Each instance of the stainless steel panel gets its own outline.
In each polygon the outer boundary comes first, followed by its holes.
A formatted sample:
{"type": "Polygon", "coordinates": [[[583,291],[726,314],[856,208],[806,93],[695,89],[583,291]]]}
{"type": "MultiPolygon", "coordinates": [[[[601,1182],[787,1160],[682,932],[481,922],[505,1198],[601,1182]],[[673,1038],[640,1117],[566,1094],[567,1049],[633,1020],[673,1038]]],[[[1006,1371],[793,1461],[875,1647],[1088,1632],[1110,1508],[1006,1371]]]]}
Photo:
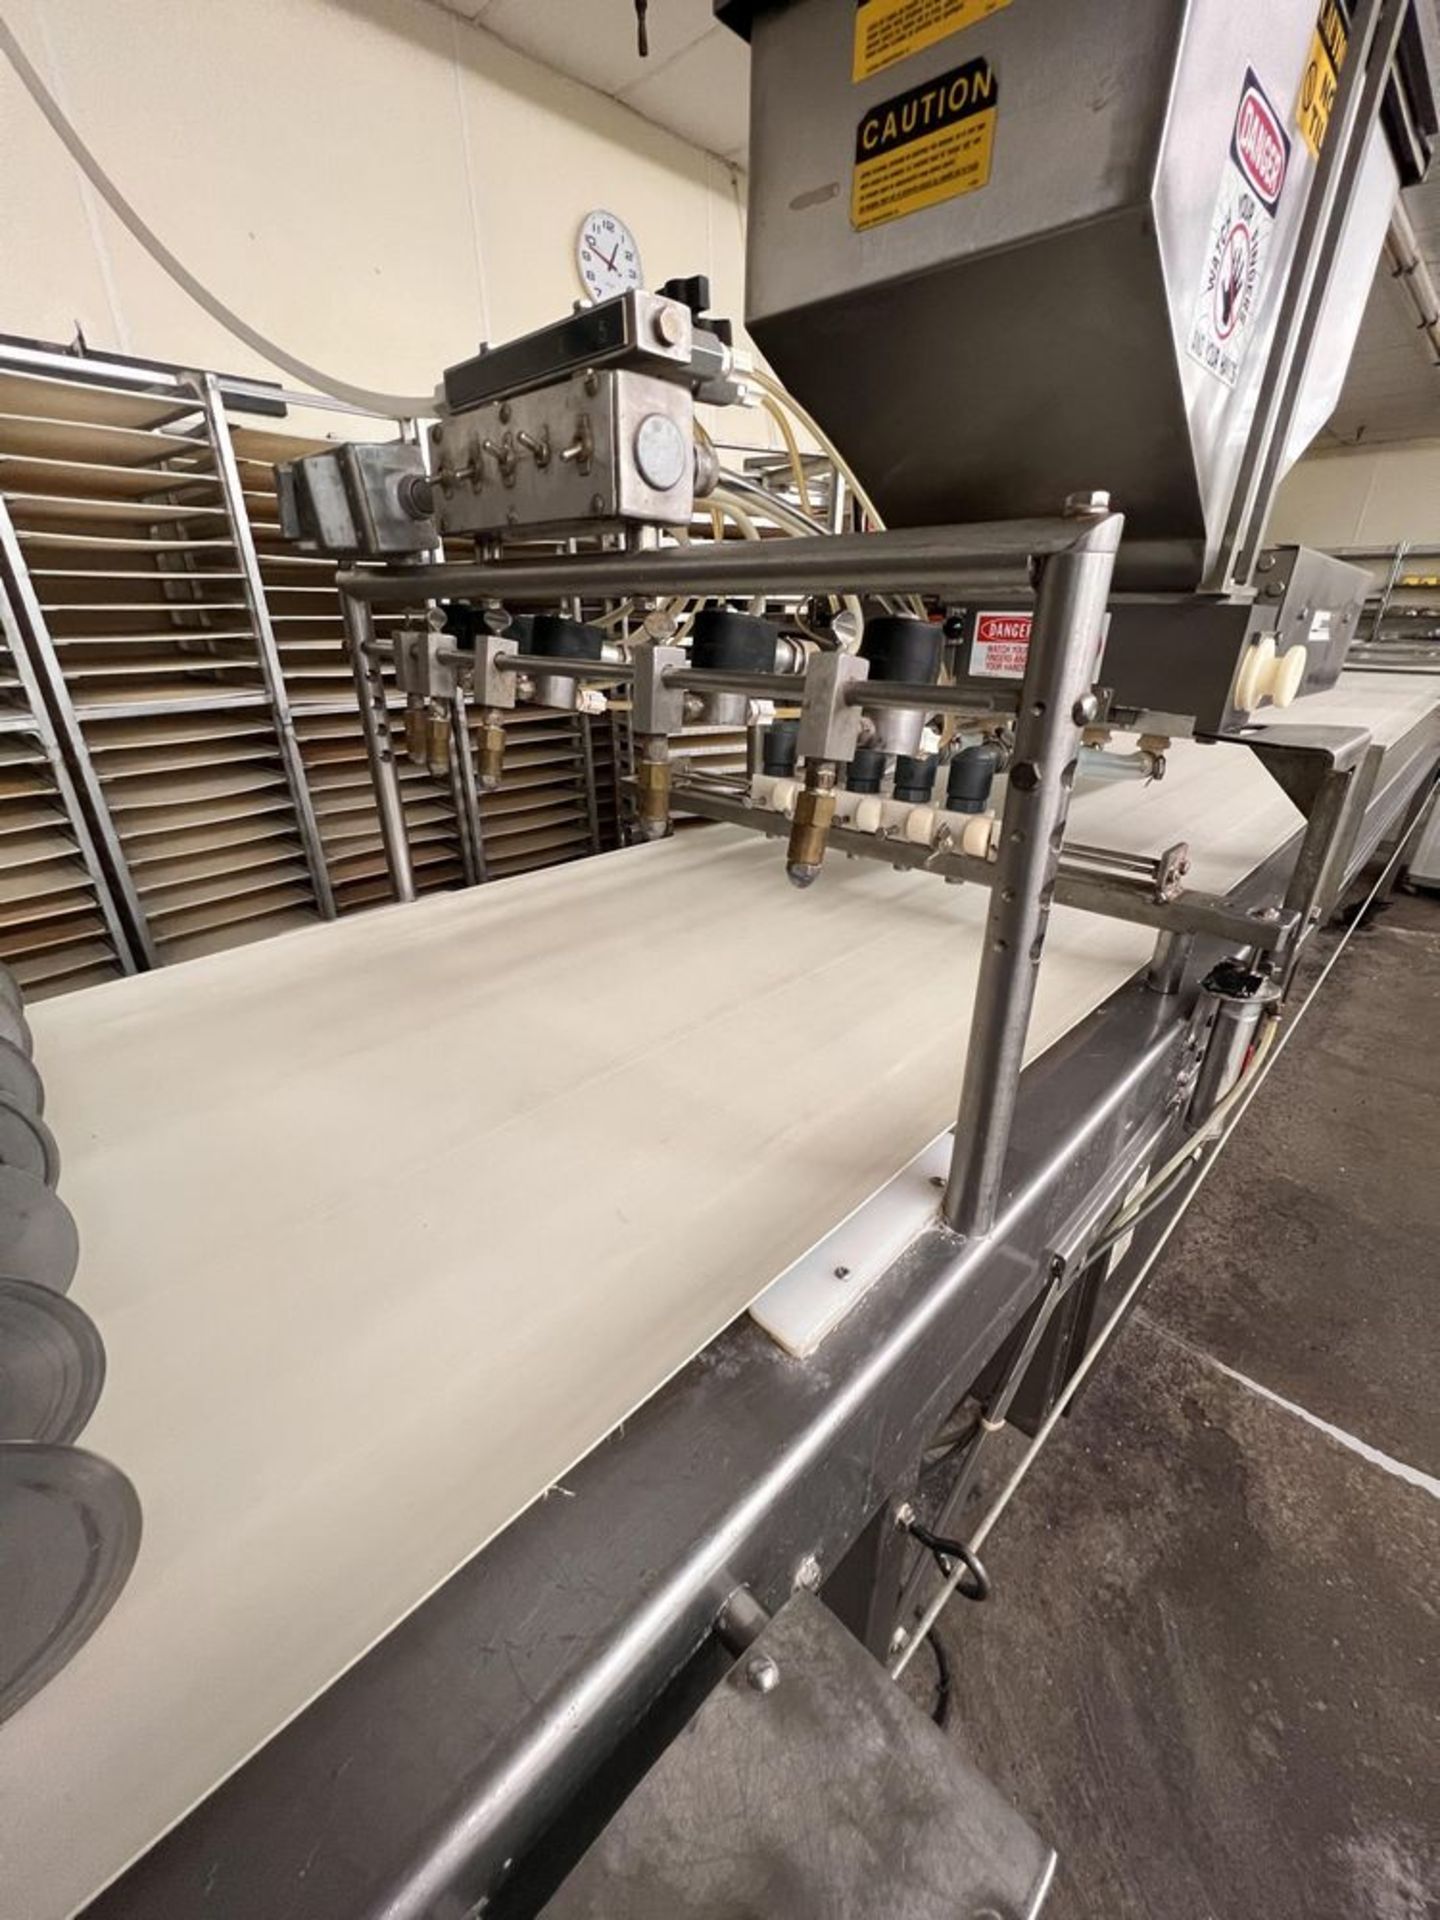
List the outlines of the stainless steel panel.
{"type": "Polygon", "coordinates": [[[798,1591],[750,1646],[545,1908],[541,1920],[674,1920],[734,1920],[738,1914],[785,1914],[789,1920],[857,1920],[876,1911],[875,1865],[885,1862],[884,1912],[910,1920],[953,1920],[957,1914],[1035,1915],[1055,1869],[1055,1853],[901,1689],[820,1600],[798,1591]]]}
{"type": "MultiPolygon", "coordinates": [[[[754,16],[748,324],[782,376],[834,436],[896,525],[1030,513],[1060,492],[1107,486],[1135,538],[1203,542],[1213,554],[1236,481],[1315,164],[1293,120],[1315,18],[1314,0],[1159,0],[1140,8],[1077,0],[1063,7],[1016,3],[857,84],[851,80],[852,11],[825,0],[794,0],[754,16]],[[851,224],[850,185],[858,125],[867,109],[980,56],[997,74],[1000,101],[988,184],[862,232],[851,224]],[[1287,169],[1262,257],[1233,386],[1186,351],[1209,264],[1238,105],[1253,71],[1290,141],[1287,169]]],[[[1369,284],[1397,176],[1378,130],[1334,274],[1335,288],[1369,284]]],[[[1326,355],[1312,368],[1299,415],[1312,434],[1353,345],[1353,301],[1335,293],[1326,355]]]]}

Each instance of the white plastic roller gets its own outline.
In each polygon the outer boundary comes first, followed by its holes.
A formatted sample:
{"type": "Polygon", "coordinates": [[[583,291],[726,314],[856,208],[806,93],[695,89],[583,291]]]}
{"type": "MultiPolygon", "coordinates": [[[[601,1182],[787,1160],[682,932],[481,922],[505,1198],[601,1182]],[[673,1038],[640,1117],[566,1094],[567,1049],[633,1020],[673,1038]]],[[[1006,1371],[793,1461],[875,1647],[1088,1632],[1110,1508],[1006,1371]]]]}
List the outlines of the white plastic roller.
{"type": "Polygon", "coordinates": [[[1308,652],[1303,643],[1292,646],[1283,653],[1278,653],[1274,635],[1266,633],[1252,644],[1243,661],[1237,677],[1234,698],[1235,707],[1251,712],[1267,699],[1277,708],[1287,708],[1297,696],[1303,683],[1308,663],[1308,652]]]}

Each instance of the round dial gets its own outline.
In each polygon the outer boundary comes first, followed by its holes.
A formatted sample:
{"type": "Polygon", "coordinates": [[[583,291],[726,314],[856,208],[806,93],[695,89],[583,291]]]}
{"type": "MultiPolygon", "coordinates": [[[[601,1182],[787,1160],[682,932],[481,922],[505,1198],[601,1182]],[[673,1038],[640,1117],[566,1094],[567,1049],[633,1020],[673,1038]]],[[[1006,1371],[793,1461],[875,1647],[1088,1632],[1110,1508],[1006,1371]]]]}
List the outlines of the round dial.
{"type": "Polygon", "coordinates": [[[638,245],[626,224],[617,215],[598,208],[587,215],[581,225],[577,238],[577,264],[582,281],[592,302],[602,301],[642,285],[643,277],[638,245]]]}

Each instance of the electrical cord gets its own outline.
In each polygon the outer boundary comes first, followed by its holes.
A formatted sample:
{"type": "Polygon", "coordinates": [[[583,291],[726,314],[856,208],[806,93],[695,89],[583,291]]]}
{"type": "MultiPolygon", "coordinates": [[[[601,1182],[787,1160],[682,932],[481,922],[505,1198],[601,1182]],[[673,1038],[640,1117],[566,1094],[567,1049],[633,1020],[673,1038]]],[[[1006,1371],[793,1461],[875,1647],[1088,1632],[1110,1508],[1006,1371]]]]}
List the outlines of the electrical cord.
{"type": "Polygon", "coordinates": [[[948,1655],[938,1635],[933,1631],[927,1636],[935,1661],[937,1677],[936,1695],[929,1715],[936,1725],[942,1729],[948,1726],[951,1715],[952,1693],[952,1672],[948,1655]]]}
{"type": "Polygon", "coordinates": [[[1194,1163],[1188,1162],[1175,1170],[1165,1182],[1154,1188],[1147,1187],[1145,1196],[1138,1196],[1133,1209],[1127,1209],[1126,1217],[1106,1232],[1088,1248],[1076,1272],[1084,1273],[1178,1192],[1203,1162],[1203,1157],[1197,1153],[1194,1163]]]}
{"type": "Polygon", "coordinates": [[[30,96],[86,178],[141,247],[212,318],[272,364],[311,387],[366,412],[401,418],[430,415],[437,411],[434,395],[416,396],[383,393],[338,380],[285,350],[246,322],[199,281],[163,243],[124,196],[86,144],[24,52],[5,18],[0,14],[0,47],[30,96]]]}
{"type": "Polygon", "coordinates": [[[1198,1132],[1171,1156],[1138,1194],[1124,1204],[1102,1230],[1102,1238],[1085,1251],[1081,1264],[1082,1270],[1111,1247],[1172,1190],[1171,1182],[1189,1171],[1189,1163],[1202,1155],[1259,1072],[1275,1040],[1280,1025],[1277,1014],[1269,1014],[1245,1070],[1211,1112],[1198,1132]]]}
{"type": "Polygon", "coordinates": [[[918,1520],[910,1519],[907,1530],[915,1541],[931,1553],[943,1577],[949,1579],[958,1566],[960,1571],[955,1590],[964,1598],[978,1604],[989,1599],[993,1590],[990,1576],[972,1549],[964,1542],[937,1534],[918,1520]]]}

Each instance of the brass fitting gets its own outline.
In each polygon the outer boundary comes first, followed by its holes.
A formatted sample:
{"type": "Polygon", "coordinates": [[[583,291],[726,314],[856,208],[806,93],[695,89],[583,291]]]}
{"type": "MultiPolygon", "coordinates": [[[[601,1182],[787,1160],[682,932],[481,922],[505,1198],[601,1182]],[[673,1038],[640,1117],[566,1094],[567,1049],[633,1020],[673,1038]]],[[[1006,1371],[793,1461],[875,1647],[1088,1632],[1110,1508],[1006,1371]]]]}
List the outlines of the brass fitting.
{"type": "Polygon", "coordinates": [[[427,732],[425,707],[417,697],[411,696],[407,702],[404,719],[406,754],[413,765],[424,767],[427,761],[427,732]]]}
{"type": "Polygon", "coordinates": [[[450,714],[444,706],[433,705],[428,709],[425,719],[425,763],[430,774],[437,779],[448,776],[450,765],[450,714]]]}
{"type": "Polygon", "coordinates": [[[819,875],[836,809],[836,768],[833,762],[807,763],[804,787],[796,797],[787,852],[787,875],[793,885],[803,889],[810,886],[819,875]]]}
{"type": "Polygon", "coordinates": [[[505,742],[505,733],[499,709],[490,708],[480,710],[476,741],[476,767],[478,788],[483,792],[493,791],[500,786],[503,777],[505,742]]]}
{"type": "Polygon", "coordinates": [[[641,838],[648,841],[666,837],[670,831],[670,806],[671,774],[668,739],[664,734],[641,737],[636,767],[637,823],[641,838]]]}

